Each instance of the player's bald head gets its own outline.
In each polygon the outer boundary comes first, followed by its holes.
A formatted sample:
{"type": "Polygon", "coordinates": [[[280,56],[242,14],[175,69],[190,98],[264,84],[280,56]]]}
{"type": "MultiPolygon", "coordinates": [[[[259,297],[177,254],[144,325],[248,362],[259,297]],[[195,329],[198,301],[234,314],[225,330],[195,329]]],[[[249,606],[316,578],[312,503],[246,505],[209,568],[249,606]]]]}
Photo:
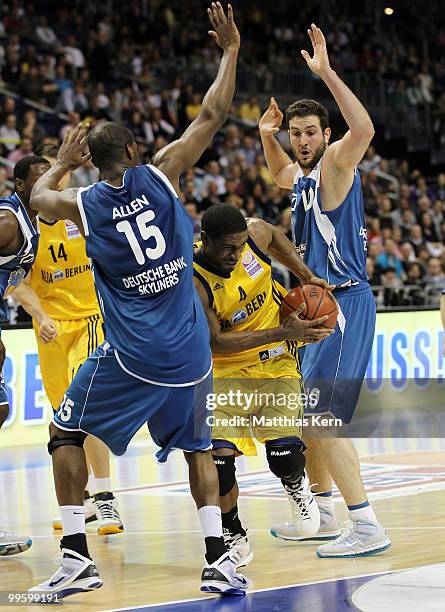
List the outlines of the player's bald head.
{"type": "Polygon", "coordinates": [[[136,145],[134,137],[131,131],[122,124],[115,122],[103,122],[94,127],[91,131],[88,137],[88,144],[93,164],[101,171],[110,169],[121,163],[126,163],[131,166],[138,164],[136,145]]]}

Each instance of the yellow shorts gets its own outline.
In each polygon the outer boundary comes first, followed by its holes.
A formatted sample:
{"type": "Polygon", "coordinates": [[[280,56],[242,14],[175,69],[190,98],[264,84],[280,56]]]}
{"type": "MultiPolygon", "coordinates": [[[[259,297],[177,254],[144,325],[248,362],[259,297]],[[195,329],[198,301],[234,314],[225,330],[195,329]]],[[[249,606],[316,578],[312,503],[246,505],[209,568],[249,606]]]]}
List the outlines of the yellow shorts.
{"type": "Polygon", "coordinates": [[[214,400],[212,420],[212,436],[215,448],[224,446],[221,441],[229,442],[236,447],[238,453],[250,456],[258,454],[254,440],[264,444],[268,441],[288,437],[301,437],[304,408],[304,388],[297,357],[289,352],[272,359],[252,366],[240,369],[229,378],[214,378],[214,400]]]}
{"type": "Polygon", "coordinates": [[[51,342],[46,344],[42,342],[38,336],[38,326],[33,323],[37,341],[40,367],[43,384],[47,396],[54,410],[58,409],[66,390],[70,384],[76,372],[88,357],[104,340],[102,324],[102,319],[100,315],[94,315],[84,319],[74,320],[54,320],[59,335],[51,342]]]}

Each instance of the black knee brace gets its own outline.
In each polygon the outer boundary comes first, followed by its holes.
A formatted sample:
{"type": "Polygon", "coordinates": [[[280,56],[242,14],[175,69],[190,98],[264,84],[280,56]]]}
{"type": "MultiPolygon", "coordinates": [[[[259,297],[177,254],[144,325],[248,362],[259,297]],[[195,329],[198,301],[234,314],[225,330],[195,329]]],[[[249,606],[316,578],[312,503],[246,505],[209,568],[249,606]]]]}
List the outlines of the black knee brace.
{"type": "Polygon", "coordinates": [[[79,447],[83,447],[85,438],[86,436],[80,432],[81,435],[79,437],[75,437],[75,432],[73,432],[74,435],[67,437],[63,437],[59,438],[57,435],[52,437],[47,445],[48,451],[50,455],[58,448],[65,445],[73,445],[79,447]]]}
{"type": "Polygon", "coordinates": [[[303,451],[304,447],[297,444],[290,444],[276,445],[266,442],[266,454],[270,470],[280,479],[292,482],[299,480],[304,472],[306,461],[303,451]]]}
{"type": "Polygon", "coordinates": [[[219,480],[219,493],[221,497],[226,495],[229,493],[236,483],[235,472],[236,472],[235,461],[235,455],[225,456],[212,455],[217,468],[219,480]]]}

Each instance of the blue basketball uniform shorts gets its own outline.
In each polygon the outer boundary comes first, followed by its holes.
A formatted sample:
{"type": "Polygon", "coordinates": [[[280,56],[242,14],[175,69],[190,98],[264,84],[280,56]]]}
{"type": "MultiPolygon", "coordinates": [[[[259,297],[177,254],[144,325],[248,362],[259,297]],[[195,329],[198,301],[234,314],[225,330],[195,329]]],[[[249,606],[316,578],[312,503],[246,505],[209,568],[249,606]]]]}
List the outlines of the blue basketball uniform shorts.
{"type": "Polygon", "coordinates": [[[161,463],[165,462],[171,450],[180,449],[187,451],[203,451],[211,448],[211,429],[206,420],[208,413],[206,409],[207,395],[213,390],[211,373],[201,382],[194,385],[178,387],[152,384],[124,371],[117,361],[113,347],[106,341],[87,359],[78,371],[69,387],[61,404],[53,419],[54,424],[61,429],[68,431],[81,431],[99,437],[116,456],[124,454],[130,441],[139,429],[146,423],[153,441],[162,449],[156,453],[157,460],[161,463]]]}
{"type": "Polygon", "coordinates": [[[341,310],[338,318],[335,333],[323,341],[305,346],[302,351],[302,373],[305,387],[311,392],[315,392],[314,398],[319,394],[318,402],[314,407],[308,401],[305,415],[328,413],[342,420],[343,423],[349,423],[355,410],[372,349],[375,329],[376,311],[374,296],[368,283],[361,283],[360,285],[333,292],[341,310]]]}

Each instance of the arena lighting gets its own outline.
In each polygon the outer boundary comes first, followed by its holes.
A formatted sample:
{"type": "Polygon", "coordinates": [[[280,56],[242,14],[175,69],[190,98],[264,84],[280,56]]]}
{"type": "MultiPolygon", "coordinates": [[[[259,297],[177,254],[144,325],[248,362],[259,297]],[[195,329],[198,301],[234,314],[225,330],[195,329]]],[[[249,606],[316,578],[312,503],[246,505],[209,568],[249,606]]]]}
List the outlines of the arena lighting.
{"type": "Polygon", "coordinates": [[[385,8],[384,9],[384,13],[389,16],[394,14],[394,9],[391,7],[387,7],[385,8]]]}

